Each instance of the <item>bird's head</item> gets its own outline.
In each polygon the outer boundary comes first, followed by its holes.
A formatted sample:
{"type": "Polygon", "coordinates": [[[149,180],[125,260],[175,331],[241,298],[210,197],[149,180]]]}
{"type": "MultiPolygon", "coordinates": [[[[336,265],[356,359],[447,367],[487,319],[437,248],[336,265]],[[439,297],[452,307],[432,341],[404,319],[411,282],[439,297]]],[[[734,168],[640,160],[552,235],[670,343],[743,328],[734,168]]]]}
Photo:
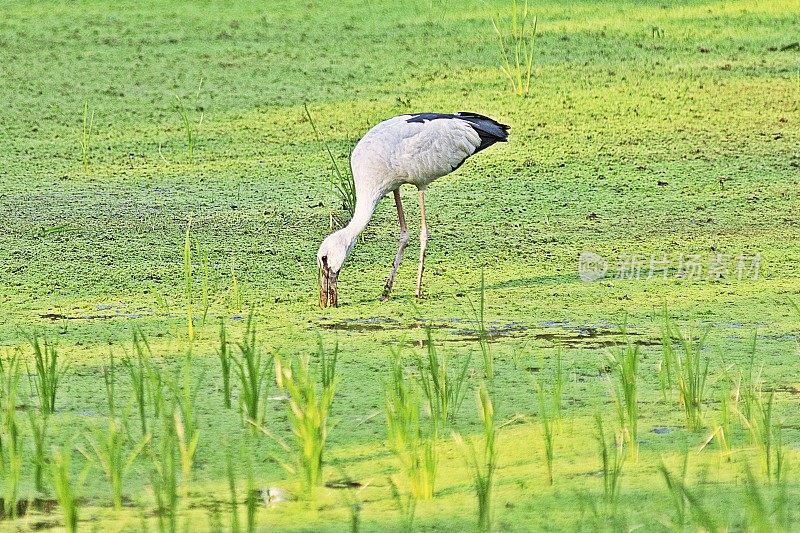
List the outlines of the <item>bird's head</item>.
{"type": "Polygon", "coordinates": [[[337,281],[339,272],[352,248],[353,242],[341,229],[327,237],[321,244],[317,256],[317,260],[320,273],[320,307],[338,307],[337,281]]]}

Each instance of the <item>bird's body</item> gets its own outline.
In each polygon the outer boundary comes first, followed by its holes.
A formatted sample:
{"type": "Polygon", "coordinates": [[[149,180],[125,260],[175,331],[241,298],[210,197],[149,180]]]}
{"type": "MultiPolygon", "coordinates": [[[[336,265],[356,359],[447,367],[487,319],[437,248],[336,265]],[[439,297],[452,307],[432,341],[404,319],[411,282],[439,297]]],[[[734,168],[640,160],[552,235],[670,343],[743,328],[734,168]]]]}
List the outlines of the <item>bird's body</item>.
{"type": "Polygon", "coordinates": [[[482,115],[462,112],[455,114],[423,113],[397,116],[377,124],[358,142],[352,153],[351,164],[356,195],[356,207],[350,223],[324,240],[318,253],[318,262],[323,274],[320,304],[324,306],[337,304],[336,285],[339,270],[352,249],[360,233],[366,226],[381,198],[393,190],[401,226],[400,247],[384,292],[387,299],[408,238],[398,187],[404,184],[414,184],[419,190],[422,220],[420,264],[418,273],[417,292],[419,296],[427,237],[427,228],[424,211],[424,192],[432,181],[457,169],[471,155],[495,143],[506,141],[508,127],[482,115]]]}

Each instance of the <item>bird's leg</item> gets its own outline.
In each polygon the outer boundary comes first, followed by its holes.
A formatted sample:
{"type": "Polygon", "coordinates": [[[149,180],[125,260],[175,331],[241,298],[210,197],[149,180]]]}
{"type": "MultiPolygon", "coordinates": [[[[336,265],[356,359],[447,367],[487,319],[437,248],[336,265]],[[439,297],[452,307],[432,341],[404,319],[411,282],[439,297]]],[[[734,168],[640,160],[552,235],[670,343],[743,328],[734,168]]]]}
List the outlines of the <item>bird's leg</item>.
{"type": "Polygon", "coordinates": [[[381,300],[384,301],[388,300],[393,284],[395,276],[403,257],[404,251],[408,243],[409,237],[404,215],[399,188],[394,191],[394,197],[398,215],[400,227],[399,246],[391,271],[386,282],[381,300]]]}
{"type": "Polygon", "coordinates": [[[419,190],[418,195],[421,218],[420,241],[420,252],[416,290],[416,297],[421,298],[421,290],[422,278],[424,270],[425,254],[428,237],[428,230],[425,209],[425,194],[424,190],[419,190]]]}

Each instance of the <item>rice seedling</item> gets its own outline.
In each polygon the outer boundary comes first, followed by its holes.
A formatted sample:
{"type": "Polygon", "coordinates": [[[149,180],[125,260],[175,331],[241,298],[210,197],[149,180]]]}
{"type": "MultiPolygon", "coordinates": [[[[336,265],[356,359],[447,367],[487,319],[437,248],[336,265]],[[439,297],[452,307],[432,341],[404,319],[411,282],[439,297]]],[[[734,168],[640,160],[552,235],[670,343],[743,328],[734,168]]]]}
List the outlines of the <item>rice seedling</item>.
{"type": "Polygon", "coordinates": [[[105,475],[110,485],[113,508],[119,511],[122,507],[122,489],[123,481],[150,440],[150,435],[145,435],[136,443],[131,443],[129,438],[120,426],[117,420],[110,418],[105,429],[95,428],[85,437],[90,450],[78,448],[82,455],[89,461],[98,464],[105,475]]]}
{"type": "Polygon", "coordinates": [[[237,376],[239,380],[239,399],[241,412],[245,424],[250,424],[255,430],[263,425],[265,415],[267,390],[273,358],[272,356],[264,357],[262,351],[257,347],[256,338],[256,328],[253,321],[253,314],[252,309],[247,320],[246,329],[242,341],[237,343],[240,356],[231,358],[237,376]]]}
{"type": "Polygon", "coordinates": [[[509,80],[512,91],[518,96],[529,96],[533,70],[537,24],[537,20],[535,16],[529,22],[528,4],[527,0],[522,5],[518,5],[517,1],[513,0],[510,22],[506,22],[499,18],[492,17],[492,24],[499,41],[501,60],[501,68],[509,80]]]}
{"type": "MultiPolygon", "coordinates": [[[[362,518],[361,514],[363,510],[363,500],[360,493],[365,490],[371,484],[368,482],[364,484],[352,483],[353,484],[345,483],[345,489],[343,493],[344,504],[349,511],[350,519],[350,529],[351,533],[358,533],[361,529],[362,518]]],[[[343,468],[339,470],[339,472],[342,480],[348,481],[354,479],[347,474],[343,468]]]]}
{"type": "Polygon", "coordinates": [[[563,352],[560,344],[556,346],[553,374],[552,391],[550,400],[554,420],[560,425],[562,414],[563,393],[566,380],[563,365],[563,352]]]}
{"type": "Polygon", "coordinates": [[[87,463],[75,479],[72,478],[71,467],[71,453],[67,448],[53,447],[50,463],[53,487],[63,515],[64,527],[68,533],[73,533],[77,532],[78,516],[78,497],[77,493],[84,484],[92,464],[87,463]]]}
{"type": "Polygon", "coordinates": [[[705,398],[705,387],[708,374],[709,361],[701,356],[706,336],[706,331],[696,338],[690,330],[685,334],[671,322],[665,313],[662,338],[663,360],[674,376],[674,380],[678,389],[679,401],[684,411],[687,428],[691,431],[697,431],[702,428],[703,421],[702,414],[703,405],[705,398]],[[675,349],[672,338],[678,338],[680,345],[680,349],[675,349]]]}
{"type": "Polygon", "coordinates": [[[219,334],[220,348],[216,351],[220,361],[223,389],[223,401],[225,409],[230,409],[232,405],[231,402],[231,384],[230,380],[231,372],[231,364],[232,356],[228,342],[224,318],[220,320],[220,332],[219,334]]]}
{"type": "Polygon", "coordinates": [[[659,470],[664,480],[669,492],[676,513],[672,520],[673,524],[677,529],[681,529],[685,526],[687,518],[687,508],[689,504],[686,495],[682,489],[685,485],[688,468],[688,453],[684,453],[684,456],[680,473],[680,479],[671,474],[662,461],[659,466],[659,470]]]}
{"type": "Polygon", "coordinates": [[[231,498],[230,509],[231,522],[230,527],[231,533],[238,533],[242,530],[239,521],[239,506],[236,485],[236,468],[233,462],[233,453],[230,444],[227,444],[225,448],[225,465],[228,478],[228,492],[231,498]]]}
{"type": "Polygon", "coordinates": [[[682,531],[684,522],[691,516],[693,525],[704,531],[722,531],[726,530],[705,503],[701,495],[690,490],[686,482],[686,458],[684,458],[684,465],[680,479],[670,473],[662,461],[659,467],[659,471],[664,479],[670,493],[677,515],[673,521],[678,529],[682,531]]]}
{"type": "Polygon", "coordinates": [[[278,385],[288,393],[289,399],[287,414],[295,439],[296,463],[305,495],[311,499],[315,496],[316,487],[322,483],[323,456],[329,431],[329,419],[338,380],[336,376],[336,365],[338,357],[338,343],[334,348],[332,355],[327,354],[320,337],[318,344],[319,363],[317,376],[312,375],[308,355],[297,356],[289,365],[277,354],[275,358],[275,372],[278,385]],[[318,393],[315,377],[320,383],[320,389],[318,393]]]}
{"type": "Polygon", "coordinates": [[[150,283],[148,287],[148,292],[153,295],[155,306],[159,311],[162,315],[169,316],[171,309],[167,298],[158,288],[154,283],[150,283]]]}
{"type": "Polygon", "coordinates": [[[732,425],[732,415],[738,411],[739,387],[740,382],[734,382],[726,371],[725,375],[721,381],[722,385],[719,394],[719,420],[711,438],[716,438],[719,443],[721,451],[727,455],[731,452],[732,425]]]}
{"type": "Polygon", "coordinates": [[[761,371],[760,369],[754,374],[756,350],[757,350],[757,330],[754,330],[748,353],[747,380],[742,396],[742,412],[744,416],[742,420],[744,429],[748,429],[747,421],[753,418],[754,403],[761,397],[762,389],[761,371]]]}
{"type": "Polygon", "coordinates": [[[178,467],[176,455],[177,441],[176,429],[173,416],[166,414],[172,410],[166,405],[161,405],[161,429],[159,433],[156,446],[147,446],[151,462],[150,478],[152,490],[155,500],[158,531],[175,533],[177,529],[177,512],[180,499],[178,489],[178,467]]]}
{"type": "Polygon", "coordinates": [[[663,309],[663,322],[661,330],[661,334],[662,356],[659,362],[658,367],[659,386],[664,403],[668,404],[672,402],[673,388],[674,386],[673,381],[674,371],[673,366],[674,356],[672,355],[674,352],[671,335],[672,335],[671,327],[669,327],[669,317],[666,305],[663,309]]]}
{"type": "Polygon", "coordinates": [[[402,531],[413,531],[417,502],[418,501],[411,490],[404,498],[395,480],[390,477],[387,480],[390,487],[391,494],[396,507],[402,516],[403,522],[402,531]]]}
{"type": "Polygon", "coordinates": [[[789,464],[783,440],[783,427],[780,423],[774,427],[775,449],[774,472],[773,478],[776,483],[780,485],[786,482],[789,469],[789,464]]]}
{"type": "Polygon", "coordinates": [[[199,260],[199,266],[201,273],[201,302],[203,311],[202,318],[202,325],[205,326],[210,305],[209,290],[209,263],[208,252],[200,247],[200,242],[196,243],[197,253],[199,260]]]}
{"type": "Polygon", "coordinates": [[[256,523],[257,513],[261,503],[260,496],[260,492],[256,487],[253,471],[251,454],[239,454],[244,456],[244,463],[246,467],[247,474],[246,491],[246,515],[247,533],[254,533],[256,530],[256,523]]]}
{"type": "Polygon", "coordinates": [[[772,419],[773,415],[774,393],[770,392],[766,397],[761,393],[754,397],[751,413],[751,418],[746,422],[752,441],[760,451],[763,470],[768,479],[772,480],[774,474],[773,463],[773,454],[775,443],[775,437],[776,431],[773,425],[772,419]]]}
{"type": "Polygon", "coordinates": [[[17,504],[23,459],[22,442],[17,421],[17,396],[20,377],[20,360],[19,355],[16,351],[4,361],[0,357],[0,402],[2,402],[2,426],[0,430],[0,472],[2,476],[4,512],[5,516],[15,518],[17,511],[17,504]]]}
{"type": "MultiPolygon", "coordinates": [[[[226,470],[230,500],[230,531],[233,533],[241,533],[241,527],[238,508],[237,475],[231,444],[226,444],[226,452],[225,456],[226,462],[226,470]]],[[[248,531],[253,531],[255,512],[249,509],[253,507],[251,495],[253,491],[252,472],[252,468],[249,468],[248,481],[248,498],[247,502],[248,520],[248,531]]],[[[241,450],[238,459],[241,461],[241,450]]],[[[247,460],[249,466],[249,455],[247,460]]]]}
{"type": "Polygon", "coordinates": [[[33,378],[34,390],[39,399],[41,413],[46,416],[54,412],[58,387],[62,378],[68,367],[66,364],[59,365],[56,345],[45,340],[41,342],[37,334],[35,333],[27,339],[33,348],[35,374],[33,378]]]}
{"type": "Polygon", "coordinates": [[[467,461],[472,470],[473,476],[473,482],[478,502],[478,530],[485,532],[491,531],[492,525],[492,498],[495,472],[497,467],[498,456],[495,444],[497,431],[495,423],[493,403],[485,382],[482,382],[478,390],[478,411],[483,425],[484,443],[482,453],[479,455],[471,441],[468,445],[458,433],[453,434],[455,442],[464,450],[467,461]]]}
{"type": "Polygon", "coordinates": [[[485,306],[486,308],[485,295],[485,280],[483,268],[481,270],[480,287],[479,294],[480,296],[477,307],[469,295],[466,296],[472,315],[474,321],[477,326],[478,340],[482,358],[484,371],[484,376],[490,385],[493,383],[494,375],[494,360],[489,339],[489,335],[486,327],[485,306]]]}
{"type": "Polygon", "coordinates": [[[116,372],[113,351],[110,351],[109,356],[109,365],[103,367],[103,377],[105,388],[107,404],[109,411],[109,417],[114,418],[116,417],[116,398],[115,394],[116,384],[116,372]]]}
{"type": "MultiPolygon", "coordinates": [[[[187,155],[190,162],[193,160],[193,154],[195,142],[195,131],[196,129],[181,99],[178,95],[175,95],[177,103],[177,110],[180,116],[186,137],[187,147],[187,155]]],[[[197,127],[199,128],[202,124],[204,115],[201,114],[197,127]]]]}
{"type": "Polygon", "coordinates": [[[229,301],[232,308],[238,312],[242,312],[242,292],[239,286],[237,279],[233,262],[232,261],[231,268],[231,284],[229,292],[229,301]]]}
{"type": "Polygon", "coordinates": [[[34,446],[34,454],[32,459],[34,467],[34,487],[39,492],[44,492],[44,471],[47,466],[46,451],[47,437],[47,433],[49,417],[36,413],[32,410],[27,411],[31,428],[31,433],[34,446]]]}
{"type": "Polygon", "coordinates": [[[362,505],[359,503],[354,503],[349,506],[351,513],[351,528],[350,526],[351,533],[359,533],[360,529],[362,505]]]}
{"type": "Polygon", "coordinates": [[[81,142],[82,156],[84,172],[87,176],[89,173],[91,144],[91,140],[93,125],[94,111],[89,113],[88,101],[84,103],[83,118],[83,128],[81,142]]]}
{"type": "Polygon", "coordinates": [[[749,465],[745,463],[745,471],[746,477],[744,502],[746,511],[745,530],[752,531],[772,531],[773,529],[769,519],[770,511],[768,511],[764,496],[761,491],[749,465]]]}
{"type": "Polygon", "coordinates": [[[622,472],[626,455],[624,450],[625,440],[614,432],[607,438],[601,414],[597,413],[595,417],[596,432],[595,436],[598,446],[598,453],[601,462],[603,482],[604,500],[612,515],[615,514],[619,499],[622,472]]]}
{"type": "Polygon", "coordinates": [[[179,377],[168,380],[168,385],[172,395],[170,403],[173,407],[172,414],[174,422],[175,436],[179,454],[182,479],[181,488],[184,499],[188,498],[189,487],[191,482],[191,476],[200,436],[195,413],[195,402],[196,398],[193,390],[190,372],[192,360],[191,351],[184,358],[179,377]]]}
{"type": "Polygon", "coordinates": [[[542,427],[545,456],[545,462],[547,467],[549,484],[553,486],[554,480],[553,470],[554,462],[554,456],[553,415],[548,407],[548,399],[546,393],[538,380],[534,379],[534,385],[538,401],[539,413],[539,419],[542,427]]]}
{"type": "Polygon", "coordinates": [[[305,115],[308,120],[318,141],[322,144],[326,151],[333,167],[333,172],[330,176],[329,180],[333,189],[340,201],[343,209],[348,213],[348,220],[340,220],[331,212],[331,220],[336,219],[338,227],[344,227],[353,215],[355,210],[356,197],[355,186],[351,170],[347,169],[343,172],[340,168],[328,144],[320,133],[306,104],[304,104],[305,115]]]}
{"type": "Polygon", "coordinates": [[[761,487],[749,464],[745,461],[744,468],[746,481],[742,508],[746,509],[743,530],[750,531],[794,531],[794,522],[789,503],[788,492],[788,484],[785,479],[779,482],[771,498],[761,487]]]}
{"type": "Polygon", "coordinates": [[[449,423],[454,423],[465,395],[466,390],[464,386],[470,363],[471,357],[467,356],[461,368],[454,373],[450,373],[448,369],[449,360],[446,355],[439,356],[432,337],[432,328],[426,328],[427,344],[426,359],[416,355],[414,359],[419,375],[419,383],[426,400],[431,418],[443,431],[449,423]]]}
{"type": "Polygon", "coordinates": [[[191,228],[191,219],[186,227],[183,250],[184,295],[187,307],[187,322],[188,338],[190,343],[194,340],[193,317],[193,272],[192,265],[191,228]]]}
{"type": "Polygon", "coordinates": [[[617,380],[612,386],[612,390],[616,403],[618,419],[630,454],[635,458],[638,454],[638,368],[640,357],[640,347],[632,343],[628,337],[624,325],[621,332],[625,340],[624,346],[613,348],[608,355],[609,360],[615,370],[617,380]]]}
{"type": "Polygon", "coordinates": [[[130,357],[126,357],[122,360],[122,364],[126,369],[130,378],[133,397],[140,419],[142,436],[148,434],[147,423],[147,395],[149,364],[149,347],[145,338],[139,330],[135,328],[133,336],[133,343],[137,358],[134,362],[130,357]]]}
{"type": "Polygon", "coordinates": [[[436,445],[440,423],[432,414],[429,419],[428,430],[424,432],[424,425],[421,419],[419,392],[414,382],[407,379],[404,373],[400,351],[392,349],[390,357],[391,380],[384,384],[385,396],[384,408],[387,422],[387,434],[390,448],[398,459],[409,483],[411,496],[416,500],[433,498],[438,461],[438,457],[436,445]]]}

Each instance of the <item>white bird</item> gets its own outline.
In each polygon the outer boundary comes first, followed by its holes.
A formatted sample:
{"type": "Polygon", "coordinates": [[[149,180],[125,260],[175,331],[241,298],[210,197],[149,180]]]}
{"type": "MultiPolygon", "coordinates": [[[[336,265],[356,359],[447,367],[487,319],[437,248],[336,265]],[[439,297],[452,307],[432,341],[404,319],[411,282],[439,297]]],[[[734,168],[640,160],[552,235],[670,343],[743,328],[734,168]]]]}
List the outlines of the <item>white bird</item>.
{"type": "Polygon", "coordinates": [[[399,247],[392,268],[385,285],[382,300],[388,299],[399,266],[409,239],[399,189],[404,183],[417,186],[421,214],[420,251],[415,297],[420,298],[428,233],[424,200],[427,186],[436,179],[452,172],[461,166],[467,158],[497,142],[507,142],[509,127],[483,115],[467,112],[453,114],[427,113],[400,115],[377,124],[356,144],[351,156],[351,166],[356,195],[356,203],[354,213],[348,225],[328,236],[321,244],[317,256],[320,273],[320,307],[338,306],[337,280],[341,268],[370,219],[379,201],[389,192],[393,192],[400,225],[399,247]]]}

